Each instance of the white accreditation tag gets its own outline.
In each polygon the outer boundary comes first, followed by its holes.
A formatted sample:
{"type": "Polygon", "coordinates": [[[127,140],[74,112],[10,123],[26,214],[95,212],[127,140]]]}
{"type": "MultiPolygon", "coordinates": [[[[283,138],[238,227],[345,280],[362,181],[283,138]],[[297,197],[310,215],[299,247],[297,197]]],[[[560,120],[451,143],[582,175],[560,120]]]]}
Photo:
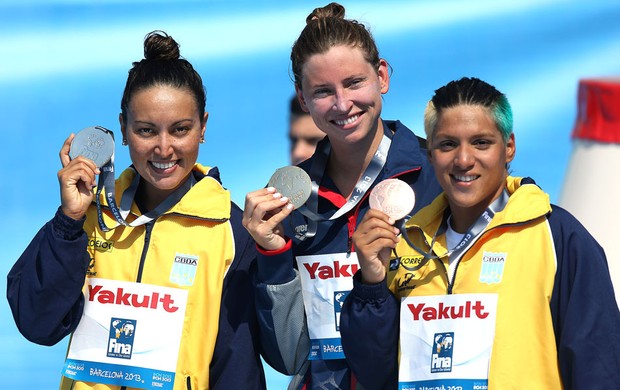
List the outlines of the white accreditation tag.
{"type": "Polygon", "coordinates": [[[84,312],[77,328],[73,333],[66,361],[63,370],[63,375],[76,380],[129,387],[146,388],[173,389],[174,380],[187,300],[187,290],[152,285],[95,278],[90,278],[86,287],[84,312]]]}
{"type": "Polygon", "coordinates": [[[486,390],[488,386],[488,372],[495,331],[497,303],[497,294],[454,294],[450,295],[409,297],[401,299],[400,337],[399,390],[450,388],[462,390],[486,390]]]}
{"type": "Polygon", "coordinates": [[[344,300],[353,287],[352,275],[359,269],[356,253],[331,254],[304,256],[297,256],[297,263],[302,285],[302,292],[306,313],[311,343],[309,358],[311,360],[344,359],[344,355],[341,342],[339,328],[341,311],[344,300]]]}

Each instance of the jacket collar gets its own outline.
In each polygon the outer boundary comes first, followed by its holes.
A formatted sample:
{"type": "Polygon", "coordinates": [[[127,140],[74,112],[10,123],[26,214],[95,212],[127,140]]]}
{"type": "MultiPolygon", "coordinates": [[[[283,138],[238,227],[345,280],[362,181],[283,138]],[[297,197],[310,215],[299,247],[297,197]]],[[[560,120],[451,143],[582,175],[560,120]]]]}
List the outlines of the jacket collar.
{"type": "MultiPolygon", "coordinates": [[[[216,167],[210,168],[197,163],[193,168],[192,172],[197,182],[183,197],[180,201],[164,214],[175,213],[197,218],[215,220],[225,220],[230,218],[231,208],[231,201],[229,191],[223,188],[220,182],[219,171],[216,167]]],[[[116,182],[116,199],[120,199],[124,190],[128,188],[137,173],[131,166],[121,173],[116,182]]],[[[136,215],[141,215],[140,211],[135,204],[132,204],[131,212],[136,215]]],[[[101,204],[107,204],[103,198],[101,204]]]]}
{"type": "MultiPolygon", "coordinates": [[[[518,224],[527,222],[546,215],[551,212],[551,206],[548,195],[541,190],[531,178],[522,178],[509,176],[506,180],[506,187],[510,195],[508,202],[505,208],[496,214],[487,229],[506,224],[518,224]]],[[[436,232],[442,219],[444,212],[448,207],[448,199],[443,191],[432,203],[421,210],[408,220],[405,225],[407,229],[414,228],[420,229],[431,236],[436,232]]]]}

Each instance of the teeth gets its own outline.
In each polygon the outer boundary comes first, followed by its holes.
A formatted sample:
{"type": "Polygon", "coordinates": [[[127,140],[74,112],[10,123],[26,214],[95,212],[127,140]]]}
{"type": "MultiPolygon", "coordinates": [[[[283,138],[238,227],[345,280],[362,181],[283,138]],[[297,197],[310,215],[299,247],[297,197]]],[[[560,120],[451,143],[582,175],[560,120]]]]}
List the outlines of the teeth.
{"type": "Polygon", "coordinates": [[[454,175],[455,179],[459,181],[468,182],[475,180],[478,177],[476,176],[466,176],[454,175]]]}
{"type": "Polygon", "coordinates": [[[352,123],[358,119],[359,117],[359,115],[355,115],[353,116],[348,118],[344,120],[336,120],[334,121],[337,125],[342,126],[352,123]]]}
{"type": "Polygon", "coordinates": [[[154,167],[160,169],[166,169],[170,168],[176,164],[176,161],[173,161],[165,163],[155,162],[153,161],[151,162],[154,167]]]}

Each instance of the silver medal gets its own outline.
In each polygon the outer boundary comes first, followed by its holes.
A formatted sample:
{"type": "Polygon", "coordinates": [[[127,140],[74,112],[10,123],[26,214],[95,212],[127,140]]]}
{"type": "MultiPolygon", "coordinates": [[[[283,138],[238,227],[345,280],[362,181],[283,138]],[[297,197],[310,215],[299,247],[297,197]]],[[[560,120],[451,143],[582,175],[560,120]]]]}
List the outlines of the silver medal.
{"type": "Polygon", "coordinates": [[[90,159],[100,168],[106,164],[111,159],[114,149],[114,140],[111,132],[103,127],[97,126],[92,126],[82,129],[77,133],[72,141],[69,154],[70,158],[74,159],[79,156],[83,156],[90,159]]]}
{"type": "Polygon", "coordinates": [[[388,215],[396,221],[403,218],[414,208],[415,202],[415,194],[413,190],[408,184],[401,180],[397,179],[386,179],[377,184],[370,193],[369,198],[369,204],[372,209],[376,209],[381,211],[388,215]]]}
{"type": "Polygon", "coordinates": [[[273,187],[284,196],[288,198],[294,207],[296,209],[302,206],[308,199],[311,193],[312,185],[309,175],[301,168],[294,166],[286,166],[276,170],[268,182],[268,186],[273,187]]]}

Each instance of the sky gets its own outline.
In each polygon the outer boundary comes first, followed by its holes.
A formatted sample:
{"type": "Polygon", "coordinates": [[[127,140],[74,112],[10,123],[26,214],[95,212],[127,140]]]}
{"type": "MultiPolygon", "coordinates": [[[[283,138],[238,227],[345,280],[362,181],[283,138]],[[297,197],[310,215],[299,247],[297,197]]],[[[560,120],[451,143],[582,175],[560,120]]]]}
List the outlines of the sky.
{"type": "MultiPolygon", "coordinates": [[[[225,0],[188,1],[140,0],[4,0],[0,5],[0,109],[2,113],[0,133],[5,141],[0,174],[0,199],[5,214],[0,229],[0,274],[6,275],[37,230],[52,217],[60,202],[56,173],[60,167],[58,152],[68,134],[96,124],[114,131],[119,140],[118,115],[121,95],[131,63],[143,57],[143,37],[152,30],[165,30],[181,44],[181,53],[201,74],[207,90],[207,142],[200,147],[199,163],[220,168],[223,183],[242,208],[246,193],[264,186],[275,169],[288,164],[287,109],[294,89],[290,69],[290,49],[312,9],[327,3],[314,1],[255,1],[225,0]]],[[[383,119],[398,119],[421,136],[423,109],[434,90],[452,80],[468,75],[486,80],[506,94],[513,107],[517,152],[511,174],[532,177],[557,203],[572,149],[571,133],[577,113],[577,91],[580,79],[620,77],[620,3],[616,0],[527,0],[504,2],[487,0],[379,1],[342,1],[348,16],[365,24],[372,31],[382,56],[392,67],[390,90],[384,97],[383,119]]],[[[35,346],[24,339],[15,328],[6,299],[0,300],[0,340],[4,349],[0,363],[5,389],[55,388],[59,379],[67,340],[53,347],[35,346]]],[[[130,165],[128,151],[119,144],[115,154],[116,172],[130,165]]],[[[269,371],[269,389],[285,388],[286,378],[269,371]]],[[[1,277],[0,290],[6,291],[6,277],[1,277]]]]}

